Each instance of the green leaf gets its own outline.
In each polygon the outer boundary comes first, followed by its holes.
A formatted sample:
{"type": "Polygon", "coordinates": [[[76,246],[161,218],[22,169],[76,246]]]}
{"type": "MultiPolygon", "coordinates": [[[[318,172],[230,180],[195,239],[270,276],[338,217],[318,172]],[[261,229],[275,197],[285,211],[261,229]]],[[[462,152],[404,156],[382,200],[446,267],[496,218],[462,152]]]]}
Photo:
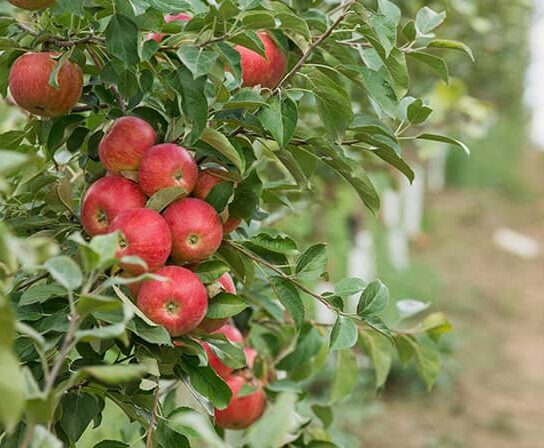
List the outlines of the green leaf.
{"type": "Polygon", "coordinates": [[[435,312],[428,315],[421,323],[418,329],[427,333],[431,339],[436,340],[443,334],[450,332],[453,328],[452,325],[444,314],[439,312],[435,312]]]}
{"type": "Polygon", "coordinates": [[[217,184],[212,188],[206,197],[206,201],[215,208],[218,213],[221,213],[227,206],[229,201],[232,196],[234,191],[234,187],[233,183],[228,181],[224,181],[217,184]]]}
{"type": "Polygon", "coordinates": [[[229,271],[229,266],[220,260],[214,259],[205,261],[197,265],[194,271],[199,277],[204,284],[208,284],[212,283],[221,277],[221,276],[229,271]]]}
{"type": "Polygon", "coordinates": [[[408,53],[408,55],[431,68],[437,75],[447,83],[449,82],[449,71],[446,63],[444,59],[440,57],[435,56],[429,53],[418,51],[408,53]]]}
{"type": "Polygon", "coordinates": [[[339,316],[336,321],[331,333],[330,340],[330,346],[331,350],[341,350],[350,348],[357,343],[358,334],[356,325],[351,318],[343,316],[339,316]]]}
{"type": "Polygon", "coordinates": [[[224,110],[242,108],[248,108],[269,107],[266,101],[255,88],[243,88],[236,93],[232,97],[223,107],[224,110]]]}
{"type": "Polygon", "coordinates": [[[470,150],[466,144],[459,140],[451,137],[435,134],[425,133],[419,135],[415,137],[417,139],[434,141],[446,143],[456,146],[462,149],[468,157],[470,154],[470,150]]]}
{"type": "Polygon", "coordinates": [[[397,112],[397,97],[396,93],[386,78],[384,68],[379,71],[374,71],[362,66],[360,71],[365,89],[370,96],[386,114],[393,118],[396,118],[397,112]]]}
{"type": "Polygon", "coordinates": [[[22,295],[19,301],[18,306],[24,306],[36,303],[42,303],[53,297],[63,297],[67,295],[66,289],[56,284],[40,284],[26,290],[22,295]]]}
{"type": "Polygon", "coordinates": [[[389,298],[389,292],[387,287],[379,280],[375,280],[366,287],[361,296],[357,308],[357,314],[361,316],[369,316],[378,314],[386,308],[389,298]]]}
{"type": "Polygon", "coordinates": [[[188,119],[192,127],[190,132],[185,141],[187,145],[192,145],[199,139],[206,126],[208,115],[208,103],[204,92],[205,88],[206,78],[202,77],[194,79],[192,73],[185,66],[180,66],[169,80],[174,89],[181,95],[183,112],[188,119]]]}
{"type": "Polygon", "coordinates": [[[178,186],[168,187],[160,190],[153,194],[149,199],[146,204],[146,208],[161,212],[172,203],[177,200],[183,198],[188,195],[188,192],[184,189],[178,186]]]}
{"type": "Polygon", "coordinates": [[[330,392],[330,402],[333,403],[339,402],[350,394],[356,385],[358,376],[358,371],[355,353],[350,349],[346,349],[337,351],[337,356],[335,370],[335,375],[330,392]]]}
{"type": "Polygon", "coordinates": [[[218,57],[218,53],[194,46],[183,46],[176,52],[181,61],[192,73],[194,79],[206,75],[210,72],[218,57]]]}
{"type": "Polygon", "coordinates": [[[425,121],[432,112],[432,108],[431,108],[423,103],[423,100],[417,99],[408,106],[407,111],[407,117],[410,122],[415,124],[419,124],[425,121]]]}
{"type": "Polygon", "coordinates": [[[240,154],[231,143],[226,136],[211,128],[206,128],[201,135],[201,140],[210,145],[224,156],[236,166],[241,173],[245,170],[245,164],[240,154]]]}
{"type": "Polygon", "coordinates": [[[248,305],[244,300],[237,296],[224,292],[223,292],[210,299],[208,309],[206,316],[207,318],[216,319],[226,318],[234,316],[246,309],[248,305]]]}
{"type": "Polygon", "coordinates": [[[325,244],[315,244],[307,249],[298,259],[295,270],[297,277],[304,280],[314,280],[322,276],[326,271],[328,262],[327,249],[325,244]]]}
{"type": "Polygon", "coordinates": [[[113,298],[105,296],[93,295],[88,294],[86,295],[82,295],[78,300],[76,306],[77,311],[79,316],[83,317],[91,313],[99,311],[111,311],[119,309],[122,307],[122,302],[113,298]]]}
{"type": "Polygon", "coordinates": [[[67,289],[72,291],[77,289],[81,286],[83,278],[79,266],[70,258],[66,256],[58,256],[48,260],[44,265],[47,270],[56,281],[67,289]]]}
{"type": "Polygon", "coordinates": [[[407,335],[402,335],[401,338],[412,347],[413,352],[413,356],[415,360],[418,373],[425,383],[428,389],[430,390],[436,381],[437,378],[440,371],[440,359],[437,346],[428,338],[419,338],[417,341],[414,337],[407,335]]]}
{"type": "Polygon", "coordinates": [[[13,151],[0,150],[0,175],[8,176],[17,172],[28,163],[31,158],[30,155],[17,152],[13,151]]]}
{"type": "Polygon", "coordinates": [[[339,82],[335,81],[319,71],[314,71],[311,75],[311,81],[313,85],[312,90],[316,98],[319,115],[328,131],[335,140],[341,137],[351,121],[352,117],[351,99],[348,94],[339,82]]]}
{"type": "Polygon", "coordinates": [[[139,60],[137,44],[138,38],[138,27],[131,18],[119,13],[112,16],[105,31],[106,42],[106,46],[111,55],[123,61],[128,67],[132,67],[138,64],[139,60]]]}
{"type": "Polygon", "coordinates": [[[377,332],[372,330],[368,330],[359,332],[359,342],[367,356],[369,356],[373,364],[375,375],[375,387],[380,388],[385,383],[391,367],[392,361],[392,345],[389,339],[377,332]]]}
{"type": "Polygon", "coordinates": [[[293,239],[284,233],[273,229],[264,229],[251,239],[251,244],[268,250],[270,251],[288,255],[296,253],[297,249],[297,244],[293,239]]]}
{"type": "Polygon", "coordinates": [[[208,366],[199,366],[197,360],[182,358],[182,366],[189,376],[190,383],[195,390],[209,400],[216,408],[221,409],[226,408],[232,396],[232,392],[225,382],[208,366]]]}
{"type": "Polygon", "coordinates": [[[226,365],[234,369],[240,369],[246,365],[246,357],[243,348],[241,344],[235,344],[229,341],[225,338],[217,338],[209,336],[206,341],[216,356],[226,365]]]}
{"type": "Polygon", "coordinates": [[[264,128],[271,133],[275,140],[281,148],[288,144],[292,137],[296,128],[298,117],[298,112],[296,103],[290,98],[286,97],[281,101],[279,97],[275,96],[270,101],[268,107],[262,109],[258,116],[261,123],[264,128]]]}
{"type": "Polygon", "coordinates": [[[229,38],[229,41],[242,46],[251,50],[261,55],[261,56],[266,57],[266,54],[263,42],[254,31],[247,31],[235,35],[229,38]]]}
{"type": "Polygon", "coordinates": [[[43,426],[36,426],[33,431],[32,436],[32,440],[30,444],[30,448],[63,448],[63,445],[61,441],[57,439],[57,437],[50,432],[43,426]]]}
{"type": "Polygon", "coordinates": [[[166,425],[173,431],[186,437],[199,440],[203,442],[208,446],[220,448],[228,448],[228,446],[215,432],[208,418],[193,409],[184,407],[186,408],[178,408],[169,415],[166,420],[166,425]]]}
{"type": "Polygon", "coordinates": [[[92,377],[101,382],[112,385],[133,381],[142,378],[146,373],[146,368],[142,366],[134,364],[130,364],[128,365],[115,365],[93,366],[84,367],[81,371],[84,374],[92,377]]]}
{"type": "Polygon", "coordinates": [[[62,408],[62,415],[59,423],[65,433],[72,442],[78,441],[90,423],[102,410],[103,406],[101,406],[98,398],[89,394],[88,393],[68,393],[63,396],[60,403],[62,408]]]}
{"type": "Polygon", "coordinates": [[[315,327],[308,323],[304,323],[298,336],[295,349],[280,360],[276,366],[280,370],[290,371],[308,362],[318,354],[323,344],[323,338],[320,332],[315,327]]]}
{"type": "Polygon", "coordinates": [[[272,448],[281,446],[285,446],[284,442],[298,426],[299,417],[296,411],[297,397],[294,393],[282,393],[276,398],[275,402],[269,405],[262,418],[254,424],[248,432],[248,436],[251,446],[263,448],[272,448]]]}
{"type": "Polygon", "coordinates": [[[305,318],[305,311],[303,302],[296,287],[288,280],[278,276],[273,276],[268,278],[276,295],[293,319],[296,327],[300,328],[305,318]]]}
{"type": "Polygon", "coordinates": [[[446,17],[446,12],[437,13],[428,7],[422,7],[417,13],[415,23],[417,29],[421,34],[426,35],[439,26],[443,23],[446,17]]]}
{"type": "Polygon", "coordinates": [[[364,280],[357,278],[345,278],[336,284],[335,289],[335,293],[343,297],[349,297],[358,293],[362,291],[366,288],[367,284],[364,280]]]}
{"type": "Polygon", "coordinates": [[[323,425],[326,430],[332,423],[334,419],[334,415],[332,410],[330,406],[326,406],[318,404],[313,404],[311,408],[312,408],[312,412],[316,415],[323,425]]]}
{"type": "Polygon", "coordinates": [[[461,51],[467,54],[474,63],[475,60],[474,55],[470,47],[464,43],[459,41],[452,40],[438,39],[434,39],[428,44],[428,48],[432,48],[449,49],[454,50],[461,51]]]}
{"type": "Polygon", "coordinates": [[[11,347],[3,344],[0,347],[0,393],[2,397],[0,401],[0,420],[8,432],[11,432],[19,421],[25,406],[25,386],[18,360],[12,352],[11,347]]]}

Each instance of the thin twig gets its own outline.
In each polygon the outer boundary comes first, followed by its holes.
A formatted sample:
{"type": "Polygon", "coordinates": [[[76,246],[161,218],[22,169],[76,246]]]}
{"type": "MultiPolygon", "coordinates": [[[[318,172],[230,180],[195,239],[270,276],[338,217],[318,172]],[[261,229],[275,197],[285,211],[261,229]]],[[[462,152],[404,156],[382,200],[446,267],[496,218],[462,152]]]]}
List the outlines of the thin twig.
{"type": "Polygon", "coordinates": [[[156,421],[159,401],[160,395],[160,390],[158,384],[155,390],[153,406],[152,413],[146,433],[146,443],[145,448],[151,448],[152,444],[152,436],[154,428],[156,421]]]}
{"type": "Polygon", "coordinates": [[[17,289],[19,291],[23,290],[44,279],[49,275],[49,273],[45,272],[36,277],[33,278],[25,281],[18,286],[17,289]]]}
{"type": "MultiPolygon", "coordinates": [[[[111,85],[110,90],[114,96],[115,99],[118,106],[125,115],[127,110],[122,97],[119,91],[115,85],[111,85]]],[[[99,57],[96,52],[92,47],[88,47],[87,50],[96,67],[101,70],[103,65],[99,57]]]]}
{"type": "Polygon", "coordinates": [[[305,63],[312,53],[322,42],[328,38],[333,31],[345,18],[349,12],[349,8],[354,4],[355,0],[349,0],[341,9],[341,13],[335,20],[329,28],[311,44],[309,48],[305,51],[301,58],[295,65],[278,83],[273,90],[276,91],[283,85],[289,81],[295,74],[305,63]]]}
{"type": "MultiPolygon", "coordinates": [[[[78,45],[90,43],[99,44],[104,43],[104,39],[94,35],[91,35],[80,38],[69,39],[55,36],[49,36],[45,38],[44,43],[51,43],[59,47],[64,48],[70,47],[78,45]]],[[[33,36],[37,36],[40,34],[38,31],[23,23],[17,23],[17,26],[23,31],[33,36]]]]}
{"type": "Polygon", "coordinates": [[[49,374],[46,379],[43,394],[47,397],[51,391],[54,385],[61,368],[72,347],[78,326],[78,317],[73,294],[70,290],[68,297],[70,308],[70,313],[68,317],[69,321],[68,329],[63,341],[59,354],[49,374]]]}

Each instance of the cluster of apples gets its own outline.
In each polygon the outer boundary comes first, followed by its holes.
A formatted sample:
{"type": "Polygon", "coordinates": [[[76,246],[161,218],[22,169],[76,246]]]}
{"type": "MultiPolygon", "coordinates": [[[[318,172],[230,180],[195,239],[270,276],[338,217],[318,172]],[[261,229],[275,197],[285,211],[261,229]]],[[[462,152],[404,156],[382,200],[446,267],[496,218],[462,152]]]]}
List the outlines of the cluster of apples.
{"type": "MultiPolygon", "coordinates": [[[[84,195],[81,205],[81,224],[90,236],[119,231],[120,239],[116,255],[121,261],[120,265],[126,276],[136,276],[150,271],[163,278],[130,285],[131,292],[138,306],[147,317],[164,327],[174,337],[194,332],[220,333],[233,343],[243,344],[243,337],[237,328],[227,324],[227,319],[205,319],[208,306],[208,290],[191,268],[214,254],[220,246],[224,236],[237,228],[242,221],[221,216],[205,200],[215,185],[225,180],[223,170],[212,169],[200,170],[192,155],[187,149],[172,143],[157,144],[153,127],[139,117],[125,116],[114,121],[99,145],[99,158],[109,173],[91,185],[84,195]],[[161,213],[146,207],[148,198],[168,187],[180,187],[186,195],[172,203],[161,213]],[[145,265],[133,258],[138,257],[145,265]]],[[[8,86],[14,101],[22,108],[33,114],[47,118],[65,115],[80,101],[84,79],[81,67],[66,60],[56,75],[56,86],[49,85],[51,77],[62,55],[57,52],[28,52],[17,59],[10,69],[8,86]]],[[[227,408],[215,412],[216,424],[225,428],[238,429],[247,427],[261,416],[266,406],[266,399],[261,382],[254,380],[248,370],[235,371],[221,362],[207,343],[203,343],[211,367],[225,380],[232,392],[232,398],[227,408]],[[247,384],[255,390],[238,395],[247,384]]],[[[258,32],[266,53],[266,57],[239,45],[234,48],[240,55],[243,88],[257,86],[274,88],[283,77],[287,63],[286,56],[267,32],[258,32]]],[[[38,10],[54,5],[55,0],[8,0],[14,5],[29,10],[38,10]]],[[[216,282],[217,287],[232,294],[237,292],[230,273],[225,273],[216,282]]],[[[165,22],[192,20],[187,14],[165,15],[165,22]]],[[[253,349],[245,348],[247,365],[251,370],[256,354],[253,349]]],[[[153,33],[146,37],[160,44],[166,35],[153,33]]]]}
{"type": "MultiPolygon", "coordinates": [[[[243,338],[235,327],[226,325],[227,319],[215,319],[205,318],[208,307],[208,290],[191,268],[214,254],[221,244],[224,235],[237,227],[241,221],[228,219],[224,223],[215,209],[204,200],[215,185],[222,181],[220,170],[200,170],[189,150],[175,144],[157,144],[154,129],[145,121],[133,115],[116,119],[99,144],[99,157],[109,174],[97,180],[86,191],[81,204],[81,222],[84,229],[91,236],[118,231],[120,236],[116,255],[126,276],[137,276],[147,271],[156,273],[162,280],[153,279],[132,285],[131,291],[139,308],[149,319],[163,326],[174,337],[194,332],[222,333],[233,343],[243,343],[243,338]],[[171,203],[162,213],[146,208],[147,199],[164,188],[179,187],[188,195],[171,203]],[[125,177],[126,173],[137,173],[138,183],[125,177]],[[130,256],[146,262],[144,266],[130,256]],[[174,264],[166,265],[169,259],[174,264]]],[[[237,397],[240,388],[253,380],[238,373],[232,375],[232,370],[221,362],[207,344],[202,344],[207,352],[210,365],[227,383],[234,394],[228,409],[216,411],[217,425],[230,428],[245,428],[261,415],[266,401],[261,386],[251,394],[237,397]],[[247,406],[254,410],[247,413],[247,406]]],[[[225,273],[217,281],[217,288],[236,295],[235,283],[229,273],[225,273]]],[[[247,358],[252,361],[256,355],[252,349],[246,349],[247,358]]]]}

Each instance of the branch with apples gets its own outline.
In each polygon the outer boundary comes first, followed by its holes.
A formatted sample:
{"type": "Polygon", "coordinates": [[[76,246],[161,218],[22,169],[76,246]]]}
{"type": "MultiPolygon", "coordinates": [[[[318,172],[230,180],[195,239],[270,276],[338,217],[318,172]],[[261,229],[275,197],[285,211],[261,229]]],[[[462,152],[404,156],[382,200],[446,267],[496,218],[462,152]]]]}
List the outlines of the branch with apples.
{"type": "MultiPolygon", "coordinates": [[[[438,339],[452,327],[444,315],[436,311],[418,319],[426,304],[396,310],[389,305],[389,289],[378,279],[342,278],[328,292],[314,292],[332,266],[325,244],[295,240],[283,230],[264,225],[271,214],[289,215],[315,200],[333,175],[352,186],[373,219],[378,219],[379,194],[372,181],[379,176],[392,183],[415,177],[400,144],[429,140],[468,149],[454,138],[429,132],[424,125],[432,110],[425,99],[409,96],[411,78],[407,58],[448,80],[447,64],[436,52],[450,49],[472,53],[462,43],[436,38],[435,31],[446,15],[424,7],[412,21],[392,1],[380,0],[376,11],[354,0],[339,4],[292,2],[230,1],[209,2],[72,0],[9,0],[13,6],[0,21],[2,67],[10,68],[0,80],[1,94],[24,113],[21,123],[0,136],[0,305],[5,316],[6,337],[0,343],[4,376],[15,378],[12,384],[0,384],[0,392],[10,398],[9,405],[0,404],[1,446],[31,447],[43,439],[51,446],[74,446],[93,426],[107,427],[103,409],[111,405],[121,410],[127,428],[137,426],[139,447],[199,446],[335,446],[328,430],[334,407],[352,393],[361,374],[360,357],[370,358],[376,388],[383,388],[395,355],[405,362],[413,360],[424,382],[431,388],[440,370],[438,339]],[[326,371],[327,392],[315,395],[311,382],[326,371]],[[326,308],[330,321],[319,321],[317,305],[326,308]]],[[[96,448],[133,446],[126,430],[118,440],[97,441],[96,448]]]]}

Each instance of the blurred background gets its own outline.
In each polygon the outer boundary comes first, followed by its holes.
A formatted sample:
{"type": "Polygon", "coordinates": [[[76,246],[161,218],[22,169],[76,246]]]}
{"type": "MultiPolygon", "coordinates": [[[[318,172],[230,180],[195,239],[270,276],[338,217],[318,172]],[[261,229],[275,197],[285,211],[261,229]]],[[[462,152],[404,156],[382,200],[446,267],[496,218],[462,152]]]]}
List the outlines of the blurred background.
{"type": "MultiPolygon", "coordinates": [[[[541,286],[544,275],[544,82],[544,0],[471,0],[439,1],[395,0],[410,17],[424,4],[449,14],[440,34],[445,38],[461,40],[471,46],[477,62],[473,63],[463,53],[447,55],[453,81],[447,85],[422,72],[411,92],[429,98],[434,109],[430,126],[435,131],[463,139],[473,151],[469,160],[459,151],[435,143],[403,149],[416,170],[417,181],[410,187],[404,178],[383,174],[373,175],[383,198],[382,212],[377,218],[364,211],[352,190],[324,170],[319,188],[322,200],[303,205],[294,216],[272,215],[267,223],[305,240],[329,242],[333,281],[349,275],[371,279],[378,277],[388,285],[394,300],[412,299],[429,304],[429,310],[443,310],[453,322],[454,332],[442,340],[442,369],[437,386],[429,394],[411,366],[404,368],[395,360],[391,376],[377,396],[373,389],[372,369],[363,369],[358,389],[339,409],[332,426],[336,444],[343,447],[522,447],[544,446],[544,349],[544,298],[541,286]]],[[[20,117],[15,110],[2,103],[0,107],[0,131],[14,129],[20,117]]],[[[318,396],[327,380],[327,372],[311,386],[318,396]]],[[[103,436],[89,431],[80,445],[84,447],[103,436]]],[[[115,418],[115,410],[110,409],[107,418],[115,418]]],[[[1,67],[0,76],[6,76],[6,67],[1,67]]]]}

